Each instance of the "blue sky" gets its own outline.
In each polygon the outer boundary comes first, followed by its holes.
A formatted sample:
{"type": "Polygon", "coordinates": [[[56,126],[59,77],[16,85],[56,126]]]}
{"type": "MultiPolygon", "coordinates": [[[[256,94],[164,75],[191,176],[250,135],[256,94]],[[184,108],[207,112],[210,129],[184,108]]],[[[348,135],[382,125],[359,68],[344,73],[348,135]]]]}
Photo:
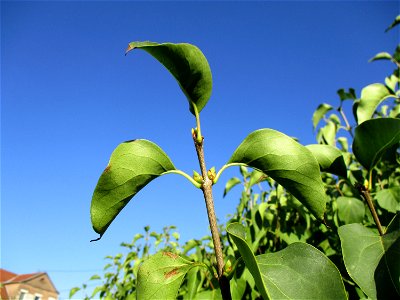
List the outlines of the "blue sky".
{"type": "MultiPolygon", "coordinates": [[[[203,195],[182,177],[175,175],[164,176],[152,182],[135,197],[116,219],[98,243],[88,243],[97,236],[91,227],[89,212],[92,191],[113,150],[120,142],[137,138],[149,139],[162,147],[179,169],[191,174],[193,170],[199,170],[190,131],[195,125],[195,118],[189,113],[187,101],[172,76],[153,58],[143,51],[135,51],[124,57],[128,42],[146,40],[161,42],[187,42],[197,45],[208,59],[213,75],[213,91],[211,99],[201,114],[207,165],[218,169],[225,164],[235,149],[250,132],[260,128],[273,128],[300,139],[303,144],[315,143],[311,120],[312,112],[322,102],[337,103],[336,91],[340,88],[354,87],[359,94],[361,88],[368,84],[382,81],[392,68],[387,62],[368,63],[368,59],[382,51],[392,52],[399,41],[399,31],[383,32],[399,12],[398,1],[223,2],[37,2],[1,1],[1,267],[17,273],[48,272],[64,300],[71,286],[79,285],[95,273],[99,273],[105,264],[104,256],[120,252],[119,242],[128,241],[146,225],[159,232],[164,225],[177,225],[182,239],[199,238],[209,233],[203,195]]],[[[229,178],[238,174],[238,169],[227,169],[214,189],[217,217],[224,222],[227,214],[234,212],[240,193],[239,189],[222,199],[224,184],[229,178]]]]}

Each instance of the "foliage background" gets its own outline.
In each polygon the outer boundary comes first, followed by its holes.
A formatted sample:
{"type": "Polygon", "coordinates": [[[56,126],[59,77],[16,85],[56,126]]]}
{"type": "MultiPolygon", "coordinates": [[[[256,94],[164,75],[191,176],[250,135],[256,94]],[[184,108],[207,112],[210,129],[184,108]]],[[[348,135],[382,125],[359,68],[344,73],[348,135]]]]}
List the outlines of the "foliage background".
{"type": "MultiPolygon", "coordinates": [[[[144,55],[139,59],[122,56],[126,45],[130,40],[189,41],[201,47],[210,62],[214,78],[213,96],[202,117],[209,165],[221,166],[248,132],[261,127],[271,127],[297,137],[305,144],[314,142],[310,121],[313,109],[321,102],[336,98],[336,88],[352,86],[358,90],[366,84],[381,80],[390,70],[389,65],[378,63],[369,65],[365,62],[380,50],[391,51],[397,43],[398,29],[386,35],[382,31],[400,8],[397,1],[369,2],[330,2],[190,3],[32,2],[2,1],[1,9],[2,189],[1,263],[4,268],[21,273],[47,270],[64,297],[72,285],[77,285],[102,266],[104,256],[119,251],[119,243],[148,224],[158,231],[167,223],[179,225],[183,241],[193,237],[199,238],[208,232],[204,205],[198,192],[180,178],[162,178],[143,191],[126,212],[122,213],[100,244],[87,244],[93,236],[88,215],[91,193],[111,151],[118,143],[129,138],[144,137],[158,142],[171,157],[177,166],[189,172],[197,167],[190,135],[193,119],[188,115],[185,101],[174,81],[157,63],[144,55]],[[164,85],[154,90],[152,82],[164,85]],[[156,100],[148,110],[148,99],[156,100]]],[[[223,185],[219,184],[215,190],[217,215],[223,220],[228,213],[233,213],[240,194],[234,191],[222,201],[223,185]]],[[[233,170],[222,177],[221,182],[236,174],[233,170]]]]}

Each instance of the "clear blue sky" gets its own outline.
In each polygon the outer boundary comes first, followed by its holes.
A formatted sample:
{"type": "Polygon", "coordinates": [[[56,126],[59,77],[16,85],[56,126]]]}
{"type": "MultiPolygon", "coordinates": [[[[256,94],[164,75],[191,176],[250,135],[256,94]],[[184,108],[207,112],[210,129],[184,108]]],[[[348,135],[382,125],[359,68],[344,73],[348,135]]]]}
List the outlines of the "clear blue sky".
{"type": "MultiPolygon", "coordinates": [[[[399,31],[383,32],[399,12],[399,1],[241,2],[29,2],[1,1],[1,267],[17,273],[47,271],[64,299],[72,286],[79,285],[105,266],[104,256],[120,252],[119,242],[128,241],[146,225],[159,232],[164,225],[177,224],[183,240],[199,238],[208,233],[208,223],[201,192],[189,184],[183,177],[171,175],[158,178],[140,192],[119,215],[99,243],[88,243],[97,236],[91,227],[89,212],[92,191],[114,148],[122,141],[139,138],[152,140],[163,148],[178,168],[190,174],[198,168],[190,131],[195,125],[194,117],[189,113],[187,101],[173,78],[158,62],[143,51],[135,51],[124,57],[127,42],[145,40],[160,42],[190,42],[200,47],[208,59],[213,73],[213,95],[201,115],[208,167],[220,168],[248,133],[260,128],[273,128],[300,139],[303,144],[315,143],[311,120],[314,109],[322,102],[337,103],[336,89],[354,87],[358,93],[364,85],[381,81],[391,70],[391,65],[381,62],[368,64],[367,60],[380,51],[392,52],[399,41],[399,31]]],[[[223,185],[230,177],[239,174],[237,169],[225,171],[214,191],[217,215],[221,221],[226,220],[226,215],[234,212],[240,193],[238,189],[222,199],[223,185]]]]}

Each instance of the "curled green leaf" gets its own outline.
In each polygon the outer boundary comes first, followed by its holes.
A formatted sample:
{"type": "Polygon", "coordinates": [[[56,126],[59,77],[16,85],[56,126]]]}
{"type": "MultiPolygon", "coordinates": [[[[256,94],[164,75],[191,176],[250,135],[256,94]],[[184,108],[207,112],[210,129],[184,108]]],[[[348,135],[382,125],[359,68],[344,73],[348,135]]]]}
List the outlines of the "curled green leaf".
{"type": "Polygon", "coordinates": [[[248,166],[258,170],[269,176],[284,187],[293,195],[304,204],[317,219],[322,220],[325,209],[326,197],[320,174],[320,168],[318,163],[314,156],[308,149],[284,134],[271,129],[260,129],[250,134],[238,147],[228,162],[227,166],[232,165],[239,164],[248,166]]]}
{"type": "Polygon", "coordinates": [[[152,142],[145,140],[135,140],[121,143],[114,151],[106,168],[100,177],[93,195],[91,205],[91,218],[93,229],[102,236],[108,227],[114,219],[130,200],[136,194],[151,181],[168,171],[175,170],[174,165],[162,149],[152,142]]]}
{"type": "Polygon", "coordinates": [[[226,184],[225,187],[223,195],[224,198],[230,190],[235,186],[241,183],[241,180],[239,178],[235,177],[234,177],[230,179],[229,179],[226,184]]]}
{"type": "Polygon", "coordinates": [[[360,101],[357,108],[357,117],[358,125],[365,121],[370,119],[373,115],[376,109],[380,103],[389,97],[393,97],[394,96],[390,90],[384,85],[379,83],[375,83],[367,86],[362,89],[360,101]]]}
{"type": "Polygon", "coordinates": [[[385,52],[381,52],[377,54],[374,57],[369,60],[369,62],[370,62],[378,60],[390,60],[394,59],[392,57],[389,53],[385,52]]]}
{"type": "Polygon", "coordinates": [[[193,45],[185,43],[162,43],[162,44],[146,41],[144,42],[133,42],[129,43],[126,53],[134,49],[141,49],[147,52],[164,65],[177,81],[181,89],[189,101],[189,107],[192,114],[195,115],[195,105],[199,113],[205,107],[211,95],[212,89],[212,76],[208,61],[200,49],[193,45]]]}
{"type": "Polygon", "coordinates": [[[372,119],[364,122],[355,128],[355,135],[353,143],[353,152],[357,159],[367,170],[371,170],[380,160],[382,156],[386,151],[400,142],[400,119],[390,118],[382,118],[378,119],[372,119]]]}
{"type": "Polygon", "coordinates": [[[356,94],[354,89],[353,88],[349,88],[347,93],[345,90],[346,89],[339,89],[337,92],[337,93],[339,96],[341,101],[350,100],[355,100],[356,98],[356,94]]]}
{"type": "Polygon", "coordinates": [[[312,144],[305,147],[310,150],[317,160],[319,164],[322,171],[327,172],[347,178],[347,171],[346,166],[342,152],[338,149],[334,147],[327,145],[316,144],[312,144]]]}
{"type": "Polygon", "coordinates": [[[400,24],[400,15],[398,15],[393,22],[385,31],[386,32],[387,32],[399,24],[400,24]]]}
{"type": "Polygon", "coordinates": [[[330,105],[324,103],[319,105],[314,113],[312,118],[313,126],[314,130],[316,128],[319,122],[324,116],[327,112],[333,109],[334,108],[330,105]]]}

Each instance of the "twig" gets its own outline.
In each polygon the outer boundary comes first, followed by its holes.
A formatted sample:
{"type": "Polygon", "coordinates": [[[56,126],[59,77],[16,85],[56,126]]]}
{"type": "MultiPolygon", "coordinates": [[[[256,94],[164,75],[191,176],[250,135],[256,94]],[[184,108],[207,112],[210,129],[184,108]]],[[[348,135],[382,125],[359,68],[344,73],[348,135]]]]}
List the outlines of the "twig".
{"type": "Polygon", "coordinates": [[[384,232],[372,201],[369,191],[364,185],[357,183],[355,186],[355,187],[359,192],[360,194],[364,199],[367,203],[373,217],[376,225],[378,229],[380,236],[384,236],[384,232]]]}
{"type": "Polygon", "coordinates": [[[201,187],[204,197],[206,205],[210,228],[214,245],[214,249],[216,257],[217,265],[217,269],[218,279],[220,286],[222,296],[224,300],[230,300],[231,298],[229,281],[223,274],[224,260],[223,256],[221,243],[219,234],[218,229],[217,221],[215,213],[212,189],[213,182],[208,176],[205,162],[203,144],[203,136],[200,142],[197,134],[193,134],[193,138],[198,159],[203,179],[203,183],[201,187]]]}

